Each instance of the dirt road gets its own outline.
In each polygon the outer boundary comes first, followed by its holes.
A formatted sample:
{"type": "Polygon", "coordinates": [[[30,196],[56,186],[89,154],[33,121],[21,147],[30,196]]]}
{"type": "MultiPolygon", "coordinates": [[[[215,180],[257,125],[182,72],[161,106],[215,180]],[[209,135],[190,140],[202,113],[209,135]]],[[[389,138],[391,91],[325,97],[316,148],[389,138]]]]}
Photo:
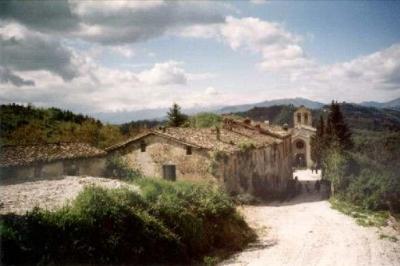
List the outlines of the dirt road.
{"type": "MultiPolygon", "coordinates": [[[[261,206],[247,206],[243,208],[243,213],[247,221],[259,234],[259,241],[244,251],[223,262],[221,265],[261,265],[265,266],[282,265],[338,265],[342,266],[353,265],[400,265],[400,235],[390,228],[363,227],[356,224],[355,220],[331,208],[329,202],[322,200],[320,195],[313,192],[300,195],[291,201],[261,206]],[[382,233],[389,234],[397,237],[398,241],[394,242],[387,239],[379,239],[382,233]]],[[[314,180],[319,177],[306,171],[296,173],[300,180],[314,180]]]]}
{"type": "Polygon", "coordinates": [[[15,182],[11,180],[8,182],[3,181],[0,185],[0,214],[11,213],[23,214],[27,211],[32,210],[35,206],[51,210],[59,208],[66,204],[67,200],[73,200],[85,186],[95,185],[107,188],[118,188],[125,187],[129,189],[137,190],[138,188],[125,182],[114,179],[85,176],[87,177],[73,176],[65,176],[59,178],[21,182],[15,182]]]}

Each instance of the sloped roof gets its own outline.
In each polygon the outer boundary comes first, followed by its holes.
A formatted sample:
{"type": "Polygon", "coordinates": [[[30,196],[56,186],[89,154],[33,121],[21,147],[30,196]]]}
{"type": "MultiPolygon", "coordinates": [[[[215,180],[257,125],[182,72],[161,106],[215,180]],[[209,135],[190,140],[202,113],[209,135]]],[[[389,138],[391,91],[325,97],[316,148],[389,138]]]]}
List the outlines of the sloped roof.
{"type": "Polygon", "coordinates": [[[56,143],[54,144],[33,145],[19,146],[6,146],[0,147],[0,167],[20,166],[32,164],[38,162],[49,162],[62,159],[85,158],[98,156],[107,154],[102,150],[85,143],[56,143]]]}
{"type": "MultiPolygon", "coordinates": [[[[163,129],[150,131],[142,134],[134,138],[119,144],[107,148],[106,151],[116,150],[133,142],[138,141],[150,135],[155,135],[175,141],[179,143],[201,149],[214,150],[235,151],[240,149],[241,144],[246,143],[251,143],[255,145],[255,147],[261,147],[270,145],[274,143],[280,143],[282,136],[276,133],[271,133],[256,127],[246,127],[241,124],[237,124],[228,128],[224,127],[219,130],[219,140],[217,137],[217,130],[214,128],[188,128],[172,127],[163,129]]],[[[288,135],[286,131],[284,136],[288,135]]]]}

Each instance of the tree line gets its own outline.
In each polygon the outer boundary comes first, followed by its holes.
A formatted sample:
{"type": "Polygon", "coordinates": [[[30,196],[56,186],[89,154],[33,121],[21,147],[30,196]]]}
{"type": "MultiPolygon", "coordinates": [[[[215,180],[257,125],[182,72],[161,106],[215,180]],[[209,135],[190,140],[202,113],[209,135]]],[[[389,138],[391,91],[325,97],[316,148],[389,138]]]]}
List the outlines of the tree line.
{"type": "Polygon", "coordinates": [[[396,213],[400,212],[400,179],[398,175],[398,167],[400,166],[398,154],[400,153],[400,138],[397,133],[389,131],[369,131],[367,130],[357,131],[353,134],[346,122],[342,112],[340,106],[336,101],[331,103],[327,116],[321,116],[317,125],[316,135],[311,139],[311,157],[322,170],[322,178],[331,181],[331,191],[334,196],[361,206],[366,209],[379,210],[389,210],[396,213]]]}

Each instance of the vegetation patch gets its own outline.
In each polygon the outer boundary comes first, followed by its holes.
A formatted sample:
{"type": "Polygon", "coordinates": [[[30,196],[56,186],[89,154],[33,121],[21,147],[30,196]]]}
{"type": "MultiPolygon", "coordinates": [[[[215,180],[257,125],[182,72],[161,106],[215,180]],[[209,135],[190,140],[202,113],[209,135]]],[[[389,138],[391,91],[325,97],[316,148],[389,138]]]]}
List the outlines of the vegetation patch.
{"type": "Polygon", "coordinates": [[[238,144],[239,149],[243,152],[245,152],[249,150],[253,149],[257,146],[256,145],[253,141],[243,141],[238,144]]]}
{"type": "Polygon", "coordinates": [[[139,179],[134,182],[142,189],[140,193],[126,189],[107,189],[94,186],[86,187],[71,204],[52,212],[40,209],[36,209],[21,216],[11,214],[2,216],[0,228],[2,252],[1,264],[35,264],[39,263],[50,264],[70,263],[107,264],[119,263],[140,264],[169,263],[178,264],[188,264],[202,261],[204,256],[213,256],[214,250],[233,251],[241,249],[256,236],[238,214],[231,199],[217,187],[204,184],[193,184],[185,182],[173,182],[149,179],[139,179]]]}
{"type": "Polygon", "coordinates": [[[350,203],[346,201],[337,198],[337,197],[333,197],[330,199],[331,207],[339,211],[356,219],[357,224],[364,226],[374,226],[379,227],[387,225],[387,221],[389,217],[389,213],[386,211],[372,211],[350,203]]]}
{"type": "Polygon", "coordinates": [[[397,242],[398,241],[397,237],[393,236],[391,236],[384,234],[380,234],[380,239],[386,239],[393,242],[397,242]]]}
{"type": "Polygon", "coordinates": [[[142,174],[139,170],[129,167],[129,165],[122,157],[118,156],[113,156],[108,158],[107,157],[106,166],[106,175],[110,177],[116,177],[124,180],[128,180],[133,181],[139,178],[142,178],[142,174]]]}

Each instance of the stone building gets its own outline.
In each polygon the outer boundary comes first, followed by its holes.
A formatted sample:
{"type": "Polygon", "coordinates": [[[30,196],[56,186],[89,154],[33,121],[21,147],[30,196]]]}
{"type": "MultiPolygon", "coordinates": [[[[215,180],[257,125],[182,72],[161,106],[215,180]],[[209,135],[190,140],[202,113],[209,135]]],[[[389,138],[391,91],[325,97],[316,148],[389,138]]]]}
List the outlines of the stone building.
{"type": "Polygon", "coordinates": [[[173,180],[190,180],[194,181],[203,180],[218,183],[224,186],[232,194],[248,192],[259,196],[267,197],[285,191],[288,180],[292,177],[291,157],[291,135],[280,128],[273,128],[264,124],[255,124],[249,120],[239,121],[229,118],[225,118],[221,129],[213,128],[196,129],[192,128],[166,128],[158,130],[150,131],[125,142],[106,149],[110,156],[117,155],[123,157],[131,167],[140,171],[146,176],[163,178],[173,180]]]}
{"type": "Polygon", "coordinates": [[[55,144],[30,145],[24,146],[2,146],[0,154],[0,175],[2,179],[14,178],[51,178],[64,175],[83,175],[100,176],[104,174],[106,165],[106,152],[84,143],[59,143],[55,144]]]}
{"type": "Polygon", "coordinates": [[[312,125],[312,115],[310,110],[303,106],[301,106],[295,111],[293,116],[294,122],[294,128],[291,129],[292,139],[293,163],[295,167],[305,167],[310,168],[314,163],[311,158],[311,146],[310,144],[312,135],[315,135],[316,129],[312,125]]]}

